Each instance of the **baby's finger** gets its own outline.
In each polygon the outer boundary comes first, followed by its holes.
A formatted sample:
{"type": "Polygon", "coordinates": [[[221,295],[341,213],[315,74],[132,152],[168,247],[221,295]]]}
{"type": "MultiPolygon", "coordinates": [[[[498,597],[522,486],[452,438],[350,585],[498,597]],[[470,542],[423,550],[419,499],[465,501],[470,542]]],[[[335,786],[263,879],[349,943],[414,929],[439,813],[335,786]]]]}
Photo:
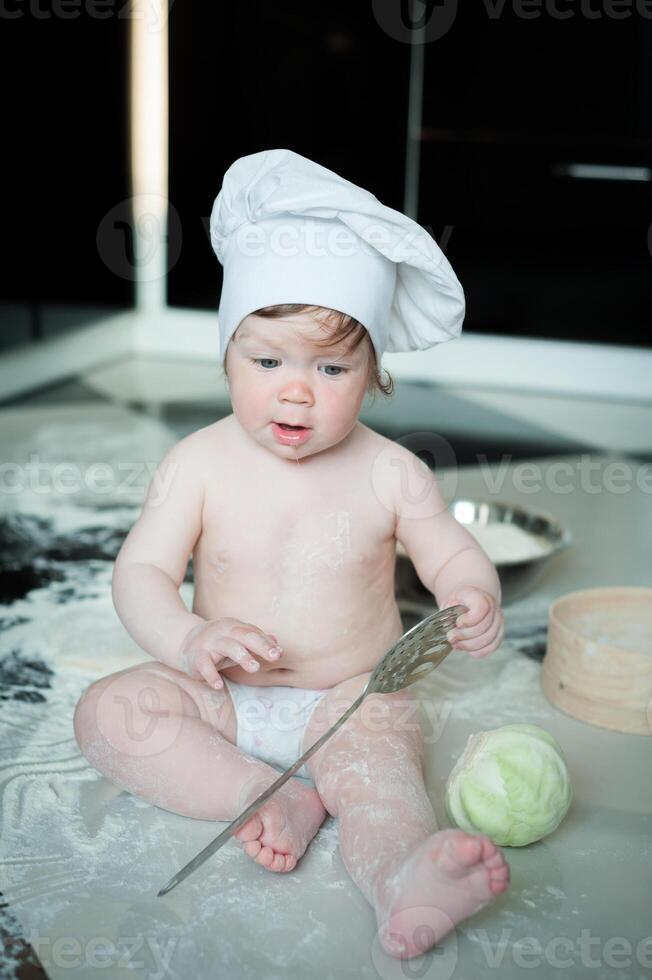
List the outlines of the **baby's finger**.
{"type": "Polygon", "coordinates": [[[243,630],[241,634],[241,642],[252,651],[260,656],[272,661],[279,659],[282,651],[275,637],[272,637],[261,632],[251,630],[246,632],[243,630]]]}
{"type": "Polygon", "coordinates": [[[250,672],[254,672],[260,669],[260,664],[250,653],[243,644],[234,639],[221,637],[214,652],[224,658],[228,657],[250,672]]]}
{"type": "Polygon", "coordinates": [[[224,687],[224,682],[213,661],[212,655],[208,653],[206,658],[201,661],[200,671],[205,682],[212,688],[219,689],[224,687]]]}
{"type": "Polygon", "coordinates": [[[460,649],[469,652],[476,652],[493,643],[498,635],[502,627],[502,618],[498,617],[488,630],[479,636],[466,639],[461,639],[455,642],[455,649],[460,649]]]}
{"type": "Polygon", "coordinates": [[[465,603],[469,611],[458,617],[458,623],[460,628],[465,628],[478,625],[486,619],[491,616],[494,604],[487,595],[476,589],[472,595],[467,596],[465,603]]]}
{"type": "Polygon", "coordinates": [[[492,642],[487,644],[477,651],[469,651],[469,656],[478,659],[480,659],[490,654],[500,647],[504,634],[504,624],[499,631],[498,635],[492,642]]]}
{"type": "Polygon", "coordinates": [[[487,612],[489,601],[487,594],[475,587],[468,587],[457,591],[454,595],[454,601],[448,603],[451,605],[456,605],[466,607],[462,612],[458,613],[457,620],[466,622],[475,619],[479,616],[484,616],[487,612]]]}
{"type": "Polygon", "coordinates": [[[473,625],[462,627],[457,625],[449,632],[448,637],[450,641],[452,633],[452,639],[464,640],[480,636],[488,630],[496,614],[496,611],[491,605],[484,617],[477,623],[473,625]]]}
{"type": "Polygon", "coordinates": [[[202,658],[210,657],[207,651],[198,648],[194,648],[180,653],[180,663],[179,665],[184,672],[193,679],[199,679],[201,672],[199,668],[199,663],[202,658]]]}

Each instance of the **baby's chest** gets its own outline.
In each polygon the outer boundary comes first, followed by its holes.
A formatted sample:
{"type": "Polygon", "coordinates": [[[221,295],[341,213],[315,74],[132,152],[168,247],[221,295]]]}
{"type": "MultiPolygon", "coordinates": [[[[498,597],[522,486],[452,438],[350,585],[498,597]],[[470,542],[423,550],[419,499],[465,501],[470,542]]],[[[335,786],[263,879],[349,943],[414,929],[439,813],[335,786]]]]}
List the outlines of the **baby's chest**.
{"type": "Polygon", "coordinates": [[[318,494],[310,500],[281,498],[276,494],[262,495],[258,492],[244,491],[237,502],[232,499],[229,507],[218,507],[206,516],[199,549],[204,563],[221,577],[272,575],[287,586],[327,578],[366,575],[387,553],[388,546],[394,542],[394,517],[373,496],[350,487],[318,494]]]}

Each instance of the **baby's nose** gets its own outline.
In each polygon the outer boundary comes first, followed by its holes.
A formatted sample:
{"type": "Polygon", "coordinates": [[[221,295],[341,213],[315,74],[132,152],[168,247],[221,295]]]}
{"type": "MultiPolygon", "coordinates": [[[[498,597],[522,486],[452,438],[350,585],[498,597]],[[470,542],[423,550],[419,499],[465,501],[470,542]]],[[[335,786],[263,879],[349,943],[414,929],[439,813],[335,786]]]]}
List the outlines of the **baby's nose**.
{"type": "Polygon", "coordinates": [[[303,379],[296,378],[284,384],[279,394],[280,400],[285,401],[294,402],[304,404],[310,404],[315,399],[311,385],[303,379]]]}

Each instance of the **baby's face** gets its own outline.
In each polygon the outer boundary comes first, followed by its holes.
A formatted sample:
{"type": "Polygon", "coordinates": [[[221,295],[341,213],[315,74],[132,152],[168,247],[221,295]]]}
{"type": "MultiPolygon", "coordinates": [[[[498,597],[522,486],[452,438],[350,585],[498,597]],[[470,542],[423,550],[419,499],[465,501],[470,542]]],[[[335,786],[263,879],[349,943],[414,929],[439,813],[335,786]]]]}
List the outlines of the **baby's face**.
{"type": "Polygon", "coordinates": [[[328,327],[322,327],[310,315],[302,314],[274,320],[250,315],[241,322],[228,346],[226,360],[229,388],[234,413],[241,426],[255,441],[278,457],[292,461],[318,453],[341,442],[354,428],[367,387],[369,351],[365,342],[348,354],[345,345],[315,347],[313,341],[326,339],[328,327]],[[289,431],[285,436],[278,426],[279,422],[308,427],[298,438],[289,431]]]}

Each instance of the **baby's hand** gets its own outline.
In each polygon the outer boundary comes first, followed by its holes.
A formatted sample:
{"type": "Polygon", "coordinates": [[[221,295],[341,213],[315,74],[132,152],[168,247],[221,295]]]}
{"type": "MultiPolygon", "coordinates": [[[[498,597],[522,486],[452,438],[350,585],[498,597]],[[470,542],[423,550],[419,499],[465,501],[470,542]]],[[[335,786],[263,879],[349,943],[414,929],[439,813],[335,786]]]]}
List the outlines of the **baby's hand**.
{"type": "Polygon", "coordinates": [[[265,633],[257,627],[233,618],[221,618],[197,625],[188,633],[181,647],[179,657],[181,669],[194,679],[203,679],[210,687],[219,688],[225,686],[217,668],[231,666],[237,663],[253,673],[261,666],[250,654],[255,653],[273,662],[279,659],[282,652],[274,635],[265,633]]]}
{"type": "Polygon", "coordinates": [[[476,658],[483,658],[498,648],[504,635],[504,616],[495,598],[490,594],[478,588],[470,587],[460,589],[446,599],[440,608],[461,604],[468,608],[468,612],[461,614],[456,623],[456,627],[447,634],[447,639],[452,643],[453,649],[466,651],[476,658]]]}

